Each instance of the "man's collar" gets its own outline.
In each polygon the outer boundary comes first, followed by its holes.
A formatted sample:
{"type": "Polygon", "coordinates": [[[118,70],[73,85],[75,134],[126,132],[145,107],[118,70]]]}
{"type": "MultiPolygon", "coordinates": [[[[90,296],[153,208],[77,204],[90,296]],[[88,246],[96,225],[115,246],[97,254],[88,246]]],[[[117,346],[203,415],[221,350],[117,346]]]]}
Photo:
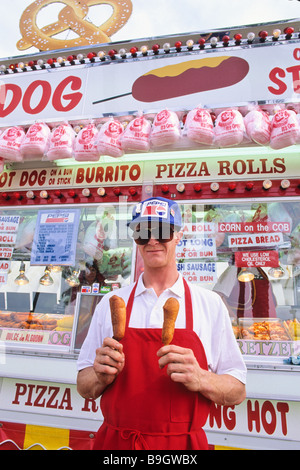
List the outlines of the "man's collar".
{"type": "MultiPolygon", "coordinates": [[[[183,297],[184,295],[184,287],[182,275],[181,276],[180,272],[177,280],[169,289],[172,293],[179,297],[183,297]]],[[[143,279],[143,274],[141,274],[138,280],[137,288],[136,289],[135,296],[142,295],[140,294],[144,293],[147,289],[144,284],[143,279]]]]}

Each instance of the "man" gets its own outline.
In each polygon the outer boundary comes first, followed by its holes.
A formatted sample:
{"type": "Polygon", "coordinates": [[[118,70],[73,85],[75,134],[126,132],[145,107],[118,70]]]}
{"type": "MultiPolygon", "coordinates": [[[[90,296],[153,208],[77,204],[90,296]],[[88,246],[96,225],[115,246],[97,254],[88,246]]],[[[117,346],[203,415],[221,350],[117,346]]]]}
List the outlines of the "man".
{"type": "Polygon", "coordinates": [[[144,263],[144,271],[135,285],[119,289],[118,295],[124,298],[127,308],[127,321],[124,339],[119,342],[113,339],[109,305],[109,294],[103,298],[94,315],[88,335],[82,347],[78,362],[78,391],[85,398],[96,398],[102,395],[101,404],[104,421],[97,434],[94,449],[141,449],[178,450],[207,449],[207,439],[202,428],[207,420],[211,401],[224,405],[234,405],[244,401],[246,369],[232,331],[230,320],[226,308],[217,294],[197,286],[188,284],[177,271],[175,253],[176,247],[182,236],[180,229],[182,224],[180,210],[176,202],[161,198],[149,198],[136,206],[130,226],[144,263]],[[162,347],[161,338],[163,318],[163,306],[168,297],[175,297],[180,305],[172,344],[162,347]]]}

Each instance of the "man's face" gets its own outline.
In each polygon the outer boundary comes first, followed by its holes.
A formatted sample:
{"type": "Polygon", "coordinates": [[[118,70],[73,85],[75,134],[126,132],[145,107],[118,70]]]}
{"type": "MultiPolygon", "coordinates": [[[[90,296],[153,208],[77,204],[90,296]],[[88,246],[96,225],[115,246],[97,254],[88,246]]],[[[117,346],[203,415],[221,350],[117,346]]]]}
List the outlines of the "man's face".
{"type": "Polygon", "coordinates": [[[165,224],[154,223],[150,224],[147,223],[138,225],[134,233],[134,239],[138,234],[143,242],[141,245],[137,239],[138,248],[143,259],[145,267],[156,268],[161,268],[170,265],[170,263],[174,263],[175,257],[176,246],[180,240],[182,235],[181,232],[176,232],[173,227],[165,224]]]}

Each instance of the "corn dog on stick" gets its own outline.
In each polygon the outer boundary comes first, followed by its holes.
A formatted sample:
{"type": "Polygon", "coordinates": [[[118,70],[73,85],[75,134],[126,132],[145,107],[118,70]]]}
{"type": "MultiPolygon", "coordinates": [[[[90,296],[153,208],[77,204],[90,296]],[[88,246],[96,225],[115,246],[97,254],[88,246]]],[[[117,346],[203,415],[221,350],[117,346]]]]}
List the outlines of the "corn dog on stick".
{"type": "Polygon", "coordinates": [[[167,346],[172,341],[174,333],[175,325],[179,309],[179,303],[177,299],[170,297],[166,302],[163,307],[164,313],[164,319],[162,331],[162,343],[167,346]]]}
{"type": "Polygon", "coordinates": [[[126,307],[125,303],[123,299],[115,295],[113,295],[109,300],[110,303],[111,317],[113,329],[113,338],[118,341],[119,341],[123,338],[125,334],[126,318],[126,307]]]}

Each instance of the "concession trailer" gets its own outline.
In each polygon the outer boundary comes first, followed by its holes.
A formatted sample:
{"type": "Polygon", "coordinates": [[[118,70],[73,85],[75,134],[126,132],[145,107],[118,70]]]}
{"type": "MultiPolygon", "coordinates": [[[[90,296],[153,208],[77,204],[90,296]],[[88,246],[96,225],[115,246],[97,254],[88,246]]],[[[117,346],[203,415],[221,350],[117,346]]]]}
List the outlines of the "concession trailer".
{"type": "Polygon", "coordinates": [[[76,391],[76,361],[96,306],[106,293],[133,282],[143,269],[127,223],[136,204],[146,197],[161,196],[176,200],[180,205],[183,217],[183,237],[176,252],[178,271],[189,281],[218,292],[226,304],[235,336],[248,369],[247,398],[240,406],[212,406],[205,428],[211,449],[300,449],[300,76],[300,19],[285,22],[139,40],[39,53],[0,61],[0,406],[0,449],[90,449],[102,419],[99,400],[83,399],[76,391]]]}

